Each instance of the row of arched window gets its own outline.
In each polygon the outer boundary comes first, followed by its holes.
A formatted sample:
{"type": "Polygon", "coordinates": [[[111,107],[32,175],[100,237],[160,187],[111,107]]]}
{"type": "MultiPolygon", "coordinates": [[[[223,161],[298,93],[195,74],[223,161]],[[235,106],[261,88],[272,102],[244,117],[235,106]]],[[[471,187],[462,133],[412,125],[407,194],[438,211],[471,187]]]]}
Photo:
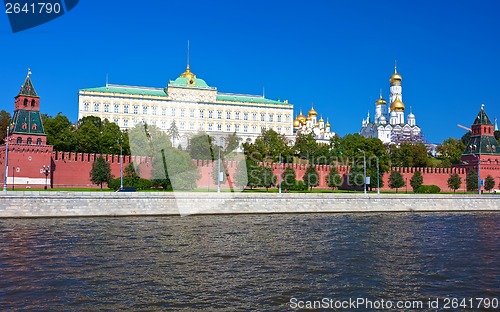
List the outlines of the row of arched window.
{"type": "MultiPolygon", "coordinates": [[[[26,144],[31,145],[33,144],[33,139],[30,137],[28,137],[26,141],[26,144]]],[[[18,144],[22,144],[23,142],[22,137],[17,137],[16,143],[18,144]]],[[[36,143],[36,145],[42,145],[42,140],[41,138],[37,138],[36,143]]]]}
{"type": "MultiPolygon", "coordinates": [[[[28,105],[28,99],[25,98],[24,101],[23,105],[25,106],[23,107],[27,107],[28,105]]],[[[31,107],[34,107],[35,105],[35,101],[33,98],[31,101],[31,107]]]]}

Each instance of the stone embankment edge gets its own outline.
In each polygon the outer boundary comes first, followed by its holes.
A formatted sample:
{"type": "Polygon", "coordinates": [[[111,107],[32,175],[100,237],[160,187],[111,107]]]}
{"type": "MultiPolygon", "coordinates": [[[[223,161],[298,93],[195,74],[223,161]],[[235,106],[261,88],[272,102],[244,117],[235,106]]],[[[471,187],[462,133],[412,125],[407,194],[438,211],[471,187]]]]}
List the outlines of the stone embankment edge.
{"type": "Polygon", "coordinates": [[[64,192],[9,191],[0,193],[0,218],[72,217],[147,216],[182,215],[231,214],[317,213],[379,213],[402,212],[460,212],[483,211],[500,211],[500,196],[495,195],[413,194],[383,194],[305,193],[245,193],[151,192],[125,193],[101,192],[64,192]]]}

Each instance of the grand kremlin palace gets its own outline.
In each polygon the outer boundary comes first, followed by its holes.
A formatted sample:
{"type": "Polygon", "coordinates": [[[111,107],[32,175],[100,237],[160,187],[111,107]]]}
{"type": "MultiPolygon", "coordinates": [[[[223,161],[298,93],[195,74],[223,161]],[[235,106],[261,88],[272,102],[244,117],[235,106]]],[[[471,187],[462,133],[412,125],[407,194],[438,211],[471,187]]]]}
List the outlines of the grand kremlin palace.
{"type": "Polygon", "coordinates": [[[106,118],[115,123],[123,130],[132,128],[139,123],[154,125],[165,131],[169,129],[174,120],[179,132],[181,146],[186,147],[192,134],[203,130],[218,141],[233,132],[245,142],[253,142],[265,130],[271,129],[290,138],[293,138],[293,105],[285,101],[267,99],[263,96],[225,93],[218,92],[217,88],[209,86],[203,79],[197,78],[188,65],[185,71],[175,81],[170,81],[165,88],[155,88],[106,84],[104,87],[81,89],[79,93],[79,119],[88,116],[97,116],[102,119],[106,118]]]}

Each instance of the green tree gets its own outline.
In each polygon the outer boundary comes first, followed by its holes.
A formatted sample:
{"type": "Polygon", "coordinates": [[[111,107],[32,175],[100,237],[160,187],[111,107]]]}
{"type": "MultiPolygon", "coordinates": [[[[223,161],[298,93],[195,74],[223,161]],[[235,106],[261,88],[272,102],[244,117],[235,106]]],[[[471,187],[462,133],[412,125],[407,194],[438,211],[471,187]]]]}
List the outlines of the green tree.
{"type": "Polygon", "coordinates": [[[310,164],[316,163],[316,158],[318,158],[318,144],[314,138],[313,134],[301,134],[296,137],[296,141],[294,147],[295,153],[299,158],[308,160],[310,164]]]}
{"type": "Polygon", "coordinates": [[[12,122],[12,119],[10,113],[5,110],[1,110],[0,113],[0,142],[5,142],[4,140],[7,134],[7,127],[9,127],[12,122]]]}
{"type": "Polygon", "coordinates": [[[399,146],[391,144],[390,148],[391,164],[396,167],[427,167],[427,151],[425,145],[421,143],[415,144],[407,142],[399,144],[399,146]]]}
{"type": "Polygon", "coordinates": [[[295,170],[291,167],[286,167],[282,174],[282,189],[290,190],[294,188],[295,187],[296,179],[296,175],[295,170]]]}
{"type": "Polygon", "coordinates": [[[256,162],[248,158],[247,160],[239,162],[236,168],[235,181],[236,185],[242,188],[244,188],[247,186],[251,188],[258,187],[259,185],[259,167],[256,162]]]}
{"type": "Polygon", "coordinates": [[[188,151],[192,159],[199,160],[216,160],[214,159],[219,156],[214,155],[214,151],[212,147],[212,139],[209,135],[204,132],[200,132],[192,137],[189,143],[188,151]]]}
{"type": "Polygon", "coordinates": [[[484,185],[484,189],[489,192],[490,191],[495,187],[495,182],[494,178],[490,175],[489,175],[485,178],[484,185]]]}
{"type": "MultiPolygon", "coordinates": [[[[211,176],[214,184],[217,185],[218,183],[218,160],[214,160],[216,161],[213,161],[212,166],[211,176]]],[[[222,180],[220,183],[221,185],[227,183],[227,177],[225,173],[227,170],[225,166],[225,162],[221,160],[220,165],[220,171],[222,174],[222,180]]]]}
{"type": "Polygon", "coordinates": [[[456,173],[455,173],[451,175],[447,181],[448,187],[454,191],[455,193],[457,189],[459,189],[462,183],[462,180],[460,176],[456,173]]]}
{"type": "Polygon", "coordinates": [[[177,141],[180,137],[180,134],[177,126],[175,122],[175,120],[173,120],[170,126],[168,130],[167,128],[167,135],[171,138],[172,142],[172,146],[176,146],[177,141]]]}
{"type": "Polygon", "coordinates": [[[418,192],[418,189],[422,186],[423,182],[423,177],[420,171],[416,171],[410,180],[410,184],[412,188],[414,193],[418,192]]]}
{"type": "Polygon", "coordinates": [[[90,176],[91,180],[94,184],[100,185],[101,191],[102,189],[103,183],[109,183],[113,178],[112,174],[111,173],[111,167],[109,163],[101,156],[100,156],[92,163],[92,168],[90,172],[90,176]]]}
{"type": "Polygon", "coordinates": [[[331,168],[328,174],[325,178],[327,184],[330,188],[334,189],[340,187],[342,184],[342,177],[339,173],[336,166],[331,166],[331,168]]]}
{"type": "Polygon", "coordinates": [[[152,161],[153,162],[152,177],[153,185],[157,187],[161,187],[165,190],[187,190],[192,189],[196,186],[196,182],[201,176],[199,168],[194,165],[188,153],[184,151],[169,147],[169,148],[160,150],[154,154],[152,161]]]}
{"type": "Polygon", "coordinates": [[[75,133],[74,133],[76,144],[75,146],[76,152],[95,153],[101,153],[101,149],[102,122],[100,118],[95,116],[86,116],[79,120],[76,126],[75,133]]]}
{"type": "Polygon", "coordinates": [[[122,142],[122,148],[126,153],[129,149],[128,145],[128,141],[123,138],[124,134],[120,129],[118,125],[113,122],[111,122],[107,119],[104,119],[101,124],[100,137],[99,136],[100,151],[104,154],[109,154],[120,155],[120,142],[122,142]]]}
{"type": "Polygon", "coordinates": [[[347,175],[348,184],[349,186],[354,188],[355,190],[364,185],[364,171],[363,164],[358,164],[351,166],[347,175]]]}
{"type": "Polygon", "coordinates": [[[451,167],[452,164],[461,164],[461,156],[465,149],[465,144],[460,140],[455,139],[450,137],[442,142],[436,149],[440,156],[443,160],[443,165],[446,167],[451,167]]]}
{"type": "Polygon", "coordinates": [[[396,193],[397,192],[399,188],[404,186],[405,184],[402,174],[396,171],[391,171],[389,178],[389,187],[393,189],[396,189],[396,193]]]}
{"type": "Polygon", "coordinates": [[[316,166],[312,164],[310,165],[309,165],[303,177],[304,185],[305,183],[306,187],[312,190],[312,188],[319,185],[319,175],[315,167],[316,166]]]}
{"type": "Polygon", "coordinates": [[[157,126],[139,123],[128,132],[129,141],[131,154],[135,156],[147,156],[151,157],[162,150],[166,150],[172,147],[171,141],[167,134],[157,127],[157,126]]]}
{"type": "Polygon", "coordinates": [[[266,188],[266,192],[272,186],[276,185],[276,182],[277,178],[275,174],[274,176],[273,169],[270,167],[264,166],[260,166],[258,170],[259,178],[259,186],[264,187],[266,188]]]}
{"type": "Polygon", "coordinates": [[[251,159],[258,162],[278,162],[281,154],[281,160],[286,163],[292,161],[292,151],[288,144],[288,139],[284,136],[271,129],[266,131],[265,131],[256,139],[254,143],[243,143],[243,146],[247,159],[251,159]]]}
{"type": "Polygon", "coordinates": [[[466,185],[467,191],[471,191],[478,190],[478,177],[477,173],[473,170],[472,169],[468,171],[466,175],[466,185]]]}
{"type": "Polygon", "coordinates": [[[58,151],[71,152],[76,150],[76,141],[75,137],[74,128],[72,124],[68,118],[59,112],[55,117],[46,116],[43,120],[43,125],[45,132],[47,136],[47,145],[53,145],[54,150],[58,151]]]}
{"type": "Polygon", "coordinates": [[[240,142],[240,138],[236,135],[236,131],[232,133],[228,136],[224,138],[224,148],[223,153],[225,160],[229,160],[227,156],[233,152],[238,148],[240,142]]]}

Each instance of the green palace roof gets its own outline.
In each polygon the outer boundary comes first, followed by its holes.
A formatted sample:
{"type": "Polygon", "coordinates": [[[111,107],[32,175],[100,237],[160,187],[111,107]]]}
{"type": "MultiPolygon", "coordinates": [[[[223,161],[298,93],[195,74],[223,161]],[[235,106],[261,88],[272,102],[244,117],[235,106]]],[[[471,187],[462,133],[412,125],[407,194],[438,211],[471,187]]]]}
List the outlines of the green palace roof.
{"type": "Polygon", "coordinates": [[[178,77],[175,81],[170,81],[169,86],[183,87],[198,88],[205,88],[216,89],[208,86],[206,82],[202,79],[198,78],[191,78],[193,79],[182,77],[178,77]],[[195,82],[190,84],[189,81],[191,81],[195,82]]]}
{"type": "Polygon", "coordinates": [[[236,102],[252,103],[267,104],[288,104],[288,103],[277,100],[272,100],[259,96],[247,95],[233,94],[229,94],[221,93],[216,96],[217,101],[236,102]]]}
{"type": "Polygon", "coordinates": [[[164,89],[156,88],[139,87],[129,86],[108,85],[104,87],[88,88],[79,90],[82,91],[98,92],[109,93],[113,93],[133,95],[144,95],[155,96],[166,97],[167,95],[164,89]]]}

